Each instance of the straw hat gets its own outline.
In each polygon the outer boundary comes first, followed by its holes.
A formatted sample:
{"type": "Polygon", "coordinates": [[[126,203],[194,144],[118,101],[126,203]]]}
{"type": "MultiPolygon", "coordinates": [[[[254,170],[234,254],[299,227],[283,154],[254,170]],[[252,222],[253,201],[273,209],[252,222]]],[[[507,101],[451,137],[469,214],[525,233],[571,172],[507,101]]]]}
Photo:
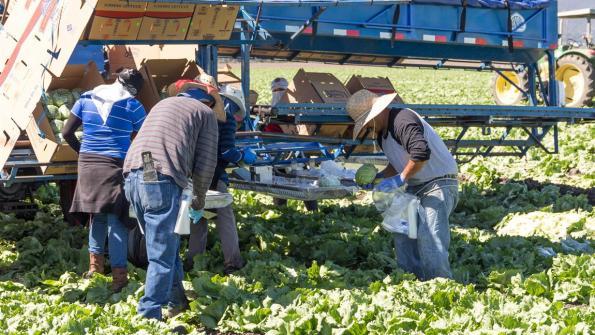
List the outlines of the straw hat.
{"type": "Polygon", "coordinates": [[[346,108],[349,115],[354,121],[355,124],[353,134],[353,139],[355,140],[368,123],[385,110],[397,96],[397,93],[388,94],[379,96],[372,92],[364,89],[356,92],[348,99],[346,108]]]}
{"type": "MultiPolygon", "coordinates": [[[[200,89],[206,92],[213,97],[215,101],[215,105],[211,107],[217,119],[222,122],[225,122],[227,118],[224,109],[224,105],[216,86],[212,86],[208,83],[202,82],[186,79],[176,81],[168,86],[168,94],[172,97],[185,92],[190,89],[200,89]]],[[[206,77],[205,80],[209,80],[206,77]]]]}

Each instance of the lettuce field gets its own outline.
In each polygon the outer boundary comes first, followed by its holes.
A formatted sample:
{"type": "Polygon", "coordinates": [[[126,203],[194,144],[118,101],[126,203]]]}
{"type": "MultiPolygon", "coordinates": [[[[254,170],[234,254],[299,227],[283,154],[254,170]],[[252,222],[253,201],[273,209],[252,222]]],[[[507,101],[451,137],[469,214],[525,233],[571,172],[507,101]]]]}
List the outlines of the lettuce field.
{"type": "MultiPolygon", "coordinates": [[[[111,294],[109,287],[111,277],[98,275],[91,279],[82,279],[81,274],[88,268],[87,232],[84,228],[67,226],[60,214],[55,186],[43,187],[35,198],[41,209],[33,220],[17,219],[8,214],[0,214],[0,334],[165,334],[180,324],[193,334],[592,334],[595,330],[595,215],[593,208],[595,179],[595,127],[590,125],[560,127],[560,154],[551,156],[533,148],[525,158],[477,159],[461,166],[461,199],[451,219],[452,238],[450,256],[455,279],[439,279],[423,282],[400,270],[395,263],[391,236],[380,227],[381,217],[365,193],[355,198],[323,201],[317,213],[306,212],[302,202],[290,201],[287,208],[274,207],[271,197],[245,192],[234,192],[241,250],[247,263],[245,268],[229,276],[223,275],[223,257],[215,228],[210,230],[208,252],[196,258],[194,269],[186,274],[185,285],[192,309],[164,322],[144,320],[136,315],[136,305],[142,294],[145,271],[129,265],[131,281],[121,293],[111,294]]],[[[491,104],[489,86],[491,74],[473,72],[322,66],[307,66],[310,71],[332,71],[343,81],[352,74],[389,76],[406,101],[413,103],[491,104]]],[[[260,92],[260,103],[270,100],[269,83],[277,75],[292,77],[298,67],[266,64],[253,67],[253,87],[260,92]]]]}

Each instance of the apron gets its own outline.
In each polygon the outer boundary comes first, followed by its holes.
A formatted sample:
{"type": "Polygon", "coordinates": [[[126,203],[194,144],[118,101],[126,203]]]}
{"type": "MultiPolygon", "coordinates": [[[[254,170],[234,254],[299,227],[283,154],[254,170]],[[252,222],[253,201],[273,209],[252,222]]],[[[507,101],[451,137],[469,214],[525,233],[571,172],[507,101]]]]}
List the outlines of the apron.
{"type": "MultiPolygon", "coordinates": [[[[448,149],[442,140],[431,126],[418,114],[413,112],[419,117],[422,123],[424,131],[424,137],[428,143],[431,153],[430,158],[419,172],[408,181],[408,185],[421,185],[433,179],[448,175],[456,175],[458,171],[456,162],[448,149]]],[[[401,173],[404,169],[410,158],[410,156],[402,145],[398,143],[394,136],[390,132],[382,140],[382,149],[391,164],[397,172],[401,173]]],[[[394,119],[389,121],[394,123],[394,119]]]]}

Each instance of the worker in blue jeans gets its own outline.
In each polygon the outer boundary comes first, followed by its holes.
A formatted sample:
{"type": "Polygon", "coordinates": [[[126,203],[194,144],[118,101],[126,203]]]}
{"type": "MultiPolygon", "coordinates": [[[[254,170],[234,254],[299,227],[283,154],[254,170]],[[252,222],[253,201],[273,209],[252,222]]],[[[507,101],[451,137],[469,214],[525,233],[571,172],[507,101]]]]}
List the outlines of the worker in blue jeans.
{"type": "Polygon", "coordinates": [[[379,96],[367,90],[360,90],[351,96],[347,103],[347,110],[354,123],[354,140],[369,133],[373,134],[389,162],[388,166],[376,176],[382,180],[375,186],[375,191],[391,193],[400,188],[404,189],[409,193],[416,195],[420,199],[422,210],[418,218],[417,239],[411,239],[405,234],[395,233],[394,238],[397,264],[404,270],[413,273],[421,280],[427,280],[438,277],[452,278],[448,251],[450,240],[449,217],[456,206],[458,199],[457,163],[442,140],[429,124],[411,109],[390,108],[392,101],[403,103],[396,93],[379,96]]]}
{"type": "Polygon", "coordinates": [[[143,170],[137,170],[129,173],[125,182],[125,192],[137,215],[144,232],[147,246],[147,251],[149,262],[154,264],[148,270],[144,296],[141,300],[139,306],[139,313],[149,318],[161,319],[161,310],[162,302],[167,302],[170,309],[188,306],[188,302],[182,286],[183,270],[179,255],[180,241],[179,236],[174,233],[174,229],[179,209],[182,190],[171,177],[158,173],[156,182],[144,182],[143,170]],[[148,278],[163,278],[163,280],[152,281],[148,278]],[[171,287],[168,293],[167,287],[171,287]]]}
{"type": "Polygon", "coordinates": [[[137,308],[139,314],[146,318],[162,319],[162,307],[167,307],[167,319],[189,308],[182,284],[183,269],[180,257],[180,237],[174,231],[180,207],[180,200],[183,189],[192,183],[194,196],[190,207],[192,221],[197,222],[201,219],[205,204],[207,191],[211,183],[217,163],[218,120],[224,121],[226,116],[223,107],[223,103],[215,88],[196,83],[184,83],[170,87],[171,97],[162,100],[152,108],[126,157],[123,170],[125,177],[125,193],[133,208],[145,235],[148,264],[144,293],[137,308]],[[187,93],[187,96],[174,96],[180,93],[187,93]]]}

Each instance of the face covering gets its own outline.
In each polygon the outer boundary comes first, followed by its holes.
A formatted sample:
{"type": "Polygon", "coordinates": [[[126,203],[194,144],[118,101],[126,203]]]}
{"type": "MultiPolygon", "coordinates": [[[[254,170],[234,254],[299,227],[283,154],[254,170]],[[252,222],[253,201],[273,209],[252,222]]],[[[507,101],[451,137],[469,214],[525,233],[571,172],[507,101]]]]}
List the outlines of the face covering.
{"type": "Polygon", "coordinates": [[[277,92],[272,92],[272,98],[271,105],[274,106],[278,104],[286,93],[286,91],[275,91],[277,92]]]}

